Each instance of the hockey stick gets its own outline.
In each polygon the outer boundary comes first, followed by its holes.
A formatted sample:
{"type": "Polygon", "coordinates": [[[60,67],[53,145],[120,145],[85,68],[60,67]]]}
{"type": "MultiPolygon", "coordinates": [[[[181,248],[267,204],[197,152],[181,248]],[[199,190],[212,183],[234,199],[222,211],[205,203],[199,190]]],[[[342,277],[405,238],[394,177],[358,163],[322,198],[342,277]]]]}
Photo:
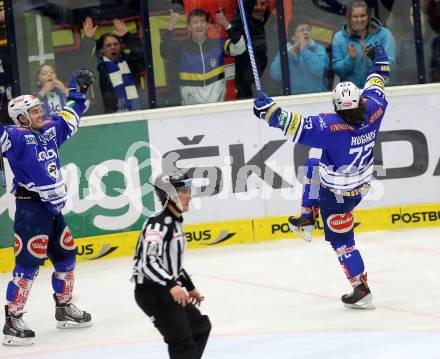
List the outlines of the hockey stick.
{"type": "Polygon", "coordinates": [[[243,0],[239,0],[238,3],[241,17],[247,41],[248,52],[254,78],[257,91],[258,92],[262,92],[260,80],[258,73],[258,71],[254,54],[253,49],[252,43],[248,26],[245,9],[243,4],[243,0]]]}
{"type": "Polygon", "coordinates": [[[4,161],[3,156],[2,150],[0,144],[0,182],[2,187],[5,188],[6,188],[6,177],[4,161]]]}

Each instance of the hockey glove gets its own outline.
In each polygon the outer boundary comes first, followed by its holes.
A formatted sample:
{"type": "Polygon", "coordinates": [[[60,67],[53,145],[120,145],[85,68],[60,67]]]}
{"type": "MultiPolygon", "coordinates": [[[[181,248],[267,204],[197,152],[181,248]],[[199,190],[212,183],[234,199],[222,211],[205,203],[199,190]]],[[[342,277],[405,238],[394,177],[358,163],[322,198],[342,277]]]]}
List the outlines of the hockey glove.
{"type": "Polygon", "coordinates": [[[390,69],[388,57],[382,45],[377,43],[374,45],[369,45],[367,48],[367,53],[368,57],[372,60],[373,66],[370,72],[373,73],[377,73],[384,77],[389,77],[390,73],[390,69]]]}
{"type": "Polygon", "coordinates": [[[268,122],[269,126],[274,127],[279,127],[278,115],[280,111],[280,107],[269,97],[263,92],[259,92],[257,97],[254,101],[254,106],[253,108],[255,116],[268,122]]]}
{"type": "Polygon", "coordinates": [[[81,101],[85,102],[87,99],[86,95],[82,93],[77,91],[77,79],[78,73],[74,72],[72,72],[70,78],[69,84],[68,85],[69,89],[69,93],[68,94],[67,99],[73,101],[81,101]]]}
{"type": "Polygon", "coordinates": [[[84,94],[86,93],[89,87],[93,84],[95,80],[95,76],[91,70],[85,69],[80,69],[77,75],[76,81],[79,87],[80,92],[84,94]]]}

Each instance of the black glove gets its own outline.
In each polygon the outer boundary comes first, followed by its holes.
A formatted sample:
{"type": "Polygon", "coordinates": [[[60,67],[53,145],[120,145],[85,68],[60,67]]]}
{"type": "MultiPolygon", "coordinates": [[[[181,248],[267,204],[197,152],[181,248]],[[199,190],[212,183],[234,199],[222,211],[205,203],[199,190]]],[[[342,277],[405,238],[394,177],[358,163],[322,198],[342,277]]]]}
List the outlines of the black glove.
{"type": "Polygon", "coordinates": [[[390,73],[390,69],[388,57],[382,45],[377,43],[374,45],[369,45],[366,50],[367,51],[367,55],[371,60],[373,64],[372,72],[376,72],[385,77],[388,77],[390,73]]]}
{"type": "Polygon", "coordinates": [[[76,81],[79,87],[80,92],[84,94],[86,93],[89,87],[93,84],[95,80],[95,76],[91,70],[85,69],[80,69],[77,74],[76,81]]]}

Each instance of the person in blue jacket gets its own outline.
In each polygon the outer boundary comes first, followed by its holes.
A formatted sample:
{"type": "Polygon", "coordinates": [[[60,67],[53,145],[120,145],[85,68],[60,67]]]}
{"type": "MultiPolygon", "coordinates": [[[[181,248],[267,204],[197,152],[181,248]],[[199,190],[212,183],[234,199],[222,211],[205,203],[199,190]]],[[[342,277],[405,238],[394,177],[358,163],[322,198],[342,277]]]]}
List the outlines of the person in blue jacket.
{"type": "Polygon", "coordinates": [[[339,76],[341,81],[351,81],[358,87],[362,87],[366,80],[371,63],[370,59],[366,56],[366,48],[370,45],[377,43],[381,44],[387,53],[391,69],[395,63],[396,55],[396,43],[391,31],[383,26],[378,19],[372,17],[371,10],[368,6],[367,2],[363,0],[351,0],[347,6],[346,23],[339,32],[336,33],[332,42],[332,64],[334,73],[339,76]]]}
{"type": "MultiPolygon", "coordinates": [[[[308,19],[300,18],[297,20],[293,20],[289,26],[289,37],[291,41],[287,44],[291,94],[295,94],[323,92],[328,90],[328,82],[326,76],[329,64],[329,59],[324,47],[313,40],[311,36],[312,27],[308,19]]],[[[281,81],[282,77],[279,51],[274,58],[270,70],[270,75],[274,80],[281,81]]]]}
{"type": "MultiPolygon", "coordinates": [[[[353,211],[369,190],[373,172],[374,156],[374,147],[378,136],[381,123],[388,105],[384,91],[385,81],[390,71],[388,58],[382,46],[378,44],[366,51],[373,61],[373,67],[370,71],[362,92],[351,82],[341,82],[335,88],[332,95],[335,113],[324,113],[314,116],[304,116],[298,113],[284,110],[265,94],[261,92],[254,102],[254,114],[268,123],[270,127],[279,128],[292,142],[322,149],[321,158],[310,165],[319,167],[319,195],[309,201],[310,207],[319,207],[324,227],[325,238],[331,245],[346,276],[353,288],[353,292],[342,296],[341,300],[346,307],[357,309],[373,309],[372,295],[367,282],[367,275],[362,257],[355,245],[354,234],[354,220],[353,211]]],[[[312,224],[316,212],[312,210],[308,213],[304,213],[304,219],[310,218],[312,224]]],[[[299,227],[304,223],[293,223],[299,227]]],[[[313,180],[311,176],[309,187],[313,180]]],[[[304,194],[310,191],[305,190],[304,194]]]]}

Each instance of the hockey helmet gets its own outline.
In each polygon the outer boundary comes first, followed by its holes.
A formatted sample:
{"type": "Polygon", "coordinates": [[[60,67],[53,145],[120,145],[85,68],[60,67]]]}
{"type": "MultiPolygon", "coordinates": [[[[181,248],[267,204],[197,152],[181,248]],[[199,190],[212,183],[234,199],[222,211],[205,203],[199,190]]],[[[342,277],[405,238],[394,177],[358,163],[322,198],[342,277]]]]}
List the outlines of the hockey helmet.
{"type": "Polygon", "coordinates": [[[358,87],[353,83],[349,81],[345,81],[338,83],[333,91],[332,95],[332,99],[334,104],[337,111],[343,110],[354,109],[358,108],[359,104],[360,95],[361,93],[358,87]]]}
{"type": "Polygon", "coordinates": [[[28,112],[28,110],[36,106],[41,106],[41,102],[36,96],[32,95],[21,95],[23,96],[16,97],[11,100],[8,105],[8,113],[11,118],[16,125],[22,126],[18,118],[20,114],[22,115],[31,122],[32,122],[31,118],[28,112]]]}
{"type": "Polygon", "coordinates": [[[192,179],[190,179],[186,173],[180,172],[176,172],[169,174],[162,174],[157,177],[154,184],[155,192],[158,197],[159,201],[163,204],[171,199],[173,203],[178,202],[178,195],[177,193],[180,188],[188,187],[192,187],[192,179]]]}

